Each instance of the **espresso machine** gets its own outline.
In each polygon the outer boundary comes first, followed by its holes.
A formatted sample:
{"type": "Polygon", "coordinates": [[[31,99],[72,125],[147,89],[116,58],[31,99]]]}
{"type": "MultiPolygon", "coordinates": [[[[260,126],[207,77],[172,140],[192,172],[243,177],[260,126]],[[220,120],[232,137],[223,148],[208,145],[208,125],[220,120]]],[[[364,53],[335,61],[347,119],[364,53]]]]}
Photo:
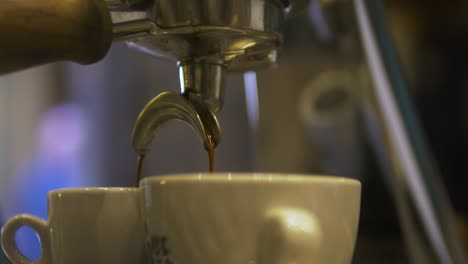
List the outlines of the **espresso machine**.
{"type": "Polygon", "coordinates": [[[223,107],[224,93],[223,79],[230,72],[244,72],[271,67],[281,62],[280,52],[284,39],[282,31],[286,21],[313,4],[323,15],[316,23],[332,23],[335,13],[343,9],[353,10],[357,31],[368,66],[372,83],[371,97],[365,100],[364,104],[378,114],[376,124],[383,133],[374,148],[384,149],[381,159],[387,170],[390,191],[396,204],[408,252],[413,263],[465,263],[465,256],[455,227],[452,210],[423,136],[407,93],[408,88],[397,60],[383,12],[382,1],[345,0],[341,1],[273,0],[227,0],[223,1],[197,0],[97,0],[37,1],[0,2],[0,73],[7,73],[36,65],[62,60],[88,64],[98,61],[105,56],[112,42],[126,42],[127,46],[150,56],[174,60],[178,67],[181,93],[165,92],[158,95],[148,103],[139,116],[133,131],[133,148],[140,156],[147,153],[156,132],[165,123],[174,119],[185,121],[197,131],[207,149],[216,148],[221,139],[221,129],[215,114],[223,107]]]}

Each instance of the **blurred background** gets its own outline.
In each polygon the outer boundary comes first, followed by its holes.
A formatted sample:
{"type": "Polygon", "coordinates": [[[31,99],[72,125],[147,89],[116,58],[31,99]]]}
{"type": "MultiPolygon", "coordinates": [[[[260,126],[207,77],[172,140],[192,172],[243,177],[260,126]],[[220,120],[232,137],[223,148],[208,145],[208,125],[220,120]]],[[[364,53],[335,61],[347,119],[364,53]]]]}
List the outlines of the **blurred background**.
{"type": "MultiPolygon", "coordinates": [[[[341,175],[359,179],[363,184],[361,219],[354,263],[409,263],[394,203],[386,186],[384,171],[378,164],[378,156],[371,147],[373,138],[373,114],[366,111],[365,99],[371,87],[365,59],[357,33],[353,9],[340,7],[331,29],[320,24],[321,14],[312,1],[307,11],[288,21],[285,30],[285,41],[279,66],[255,74],[230,74],[226,81],[225,105],[218,115],[224,138],[215,153],[215,171],[254,171],[341,175]]],[[[152,97],[165,90],[179,91],[178,71],[174,62],[152,58],[129,49],[123,44],[115,44],[105,59],[91,66],[62,63],[48,65],[0,77],[0,223],[18,213],[30,213],[47,218],[46,192],[52,189],[85,186],[131,186],[135,182],[136,156],[131,147],[131,130],[139,112],[152,97]]],[[[467,238],[468,199],[466,170],[468,165],[468,24],[468,2],[461,0],[445,4],[440,1],[393,1],[386,1],[386,17],[411,90],[411,95],[457,215],[460,234],[467,238]]],[[[199,138],[190,127],[182,123],[170,123],[158,134],[144,166],[144,176],[170,173],[208,171],[207,155],[199,138]]],[[[39,245],[32,231],[24,228],[18,235],[19,246],[32,260],[40,255],[39,245]]]]}

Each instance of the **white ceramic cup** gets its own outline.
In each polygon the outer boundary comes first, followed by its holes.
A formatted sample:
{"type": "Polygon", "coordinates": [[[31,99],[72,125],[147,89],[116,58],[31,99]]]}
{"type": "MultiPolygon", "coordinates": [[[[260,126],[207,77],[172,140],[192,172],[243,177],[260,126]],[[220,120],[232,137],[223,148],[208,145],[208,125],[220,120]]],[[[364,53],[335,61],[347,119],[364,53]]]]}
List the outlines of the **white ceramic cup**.
{"type": "Polygon", "coordinates": [[[136,188],[78,188],[72,189],[55,190],[48,193],[48,222],[34,216],[24,214],[13,217],[2,227],[1,240],[4,251],[13,264],[26,264],[30,263],[39,264],[127,264],[144,263],[144,248],[143,243],[144,233],[140,207],[140,191],[136,188]],[[41,257],[36,261],[31,261],[25,258],[18,249],[15,242],[15,235],[18,229],[24,226],[32,227],[37,233],[41,243],[42,251],[41,257]]]}
{"type": "Polygon", "coordinates": [[[142,180],[140,185],[144,196],[144,207],[143,212],[146,228],[146,244],[152,263],[177,264],[311,264],[317,263],[336,264],[351,263],[358,225],[360,202],[360,182],[344,178],[281,174],[232,174],[188,174],[150,177],[142,180]]]}

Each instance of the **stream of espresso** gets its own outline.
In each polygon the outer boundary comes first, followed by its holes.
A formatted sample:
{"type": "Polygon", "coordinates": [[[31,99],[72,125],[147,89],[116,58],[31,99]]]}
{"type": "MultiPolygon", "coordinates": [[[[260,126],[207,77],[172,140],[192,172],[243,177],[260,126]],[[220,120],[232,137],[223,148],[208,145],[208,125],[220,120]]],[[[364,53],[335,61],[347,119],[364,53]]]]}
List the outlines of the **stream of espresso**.
{"type": "Polygon", "coordinates": [[[139,185],[140,179],[141,181],[142,172],[143,160],[144,162],[145,155],[141,154],[139,154],[137,158],[137,164],[136,181],[136,187],[140,186],[139,185]]]}
{"type": "Polygon", "coordinates": [[[214,169],[214,148],[207,148],[208,155],[209,161],[209,172],[212,173],[213,173],[214,169]]]}

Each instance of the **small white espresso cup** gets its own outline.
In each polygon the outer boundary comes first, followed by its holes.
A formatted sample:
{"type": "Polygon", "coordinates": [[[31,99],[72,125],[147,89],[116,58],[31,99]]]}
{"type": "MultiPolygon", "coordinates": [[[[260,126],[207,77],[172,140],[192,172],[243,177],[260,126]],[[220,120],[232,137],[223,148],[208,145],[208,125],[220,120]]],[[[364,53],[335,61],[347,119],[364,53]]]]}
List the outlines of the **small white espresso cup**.
{"type": "Polygon", "coordinates": [[[358,225],[360,204],[360,183],[352,179],[306,175],[238,173],[190,174],[148,177],[140,182],[144,198],[144,207],[143,212],[146,228],[146,247],[153,263],[210,264],[291,264],[310,264],[314,263],[343,264],[351,263],[358,225]]]}
{"type": "Polygon", "coordinates": [[[135,188],[77,188],[52,191],[48,193],[48,222],[34,216],[24,214],[13,217],[4,225],[1,235],[1,240],[4,251],[13,264],[102,264],[106,263],[119,264],[125,264],[144,263],[144,248],[143,244],[144,234],[143,222],[141,217],[140,202],[141,195],[139,189],[135,188]],[[32,227],[37,233],[42,247],[42,253],[40,259],[34,262],[25,258],[18,249],[15,242],[15,235],[18,229],[24,226],[32,227]]]}

